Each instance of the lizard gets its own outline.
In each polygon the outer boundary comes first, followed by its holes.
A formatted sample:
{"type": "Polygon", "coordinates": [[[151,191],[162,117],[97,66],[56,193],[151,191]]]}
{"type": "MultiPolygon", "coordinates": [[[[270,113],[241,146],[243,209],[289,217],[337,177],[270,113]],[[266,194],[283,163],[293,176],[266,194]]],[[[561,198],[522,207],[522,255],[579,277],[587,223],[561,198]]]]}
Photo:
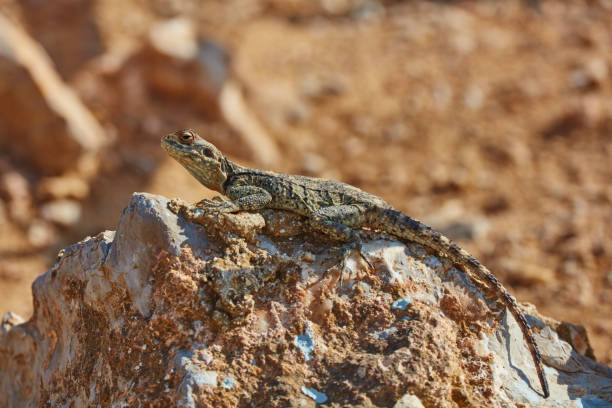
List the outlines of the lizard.
{"type": "Polygon", "coordinates": [[[199,202],[194,217],[205,211],[225,213],[260,210],[264,208],[286,210],[305,216],[312,228],[335,240],[351,244],[360,249],[361,241],[358,231],[363,228],[375,230],[409,241],[418,243],[446,258],[478,284],[489,288],[516,319],[532,357],[545,399],[550,395],[548,383],[543,368],[541,355],[529,324],[514,298],[492,272],[466,251],[437,231],[395,209],[381,198],[342,182],[297,175],[291,175],[243,167],[227,159],[219,149],[199,136],[195,131],[188,129],[164,135],[161,140],[162,148],[204,186],[225,195],[229,200],[218,196],[212,199],[205,199],[199,202]]]}

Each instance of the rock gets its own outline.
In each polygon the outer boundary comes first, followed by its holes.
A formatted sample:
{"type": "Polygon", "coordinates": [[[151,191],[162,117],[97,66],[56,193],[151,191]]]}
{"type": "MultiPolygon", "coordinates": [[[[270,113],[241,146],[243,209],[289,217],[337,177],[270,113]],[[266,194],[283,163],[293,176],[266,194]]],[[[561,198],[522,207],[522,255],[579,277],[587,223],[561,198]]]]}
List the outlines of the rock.
{"type": "Polygon", "coordinates": [[[278,147],[256,114],[250,106],[243,94],[241,87],[237,81],[227,81],[223,88],[220,97],[220,105],[223,116],[229,125],[241,135],[242,140],[249,150],[255,162],[263,166],[271,166],[280,159],[280,152],[278,147]]]}
{"type": "Polygon", "coordinates": [[[302,155],[302,164],[301,169],[304,175],[308,175],[317,176],[323,173],[328,164],[325,158],[315,153],[308,152],[304,152],[302,155]]]}
{"type": "Polygon", "coordinates": [[[43,219],[66,227],[76,224],[79,220],[81,216],[81,204],[74,200],[61,199],[63,200],[57,200],[46,203],[40,207],[40,213],[43,219]]]}
{"type": "Polygon", "coordinates": [[[0,333],[5,334],[13,327],[23,323],[26,321],[22,317],[12,312],[7,312],[3,317],[0,326],[0,333]]]}
{"type": "Polygon", "coordinates": [[[209,40],[199,38],[191,21],[184,18],[177,18],[158,23],[150,30],[148,43],[139,54],[135,55],[144,74],[148,86],[153,90],[166,97],[177,99],[187,100],[213,118],[219,117],[220,113],[218,99],[223,86],[229,74],[228,69],[228,54],[221,46],[209,40]]]}
{"type": "Polygon", "coordinates": [[[91,158],[108,142],[104,130],[91,113],[58,75],[45,51],[24,32],[0,14],[0,129],[0,148],[10,153],[11,157],[36,168],[45,174],[54,175],[63,173],[69,170],[75,170],[82,173],[90,169],[91,158]]]}
{"type": "Polygon", "coordinates": [[[471,84],[465,92],[464,97],[464,102],[465,106],[472,110],[478,110],[483,107],[486,98],[483,89],[479,86],[475,84],[471,84]]]}
{"type": "Polygon", "coordinates": [[[21,224],[28,224],[33,215],[33,205],[29,182],[23,174],[9,167],[0,169],[3,172],[0,175],[0,195],[7,203],[8,214],[12,220],[16,221],[21,224]]]}
{"type": "MultiPolygon", "coordinates": [[[[150,45],[162,53],[177,58],[187,60],[195,58],[198,52],[197,35],[195,24],[189,19],[183,17],[179,17],[160,22],[152,27],[149,33],[149,39],[150,45]]],[[[220,87],[222,81],[226,74],[225,66],[220,71],[221,76],[219,83],[215,86],[220,87]]]]}
{"type": "Polygon", "coordinates": [[[341,76],[331,77],[323,77],[319,75],[305,75],[300,82],[300,90],[302,96],[315,101],[320,101],[328,97],[340,95],[345,91],[347,80],[341,76]]]}
{"type": "Polygon", "coordinates": [[[38,248],[48,247],[54,243],[58,237],[58,232],[50,223],[39,219],[35,219],[29,226],[27,231],[27,235],[28,241],[33,247],[38,248]]]}
{"type": "Polygon", "coordinates": [[[596,80],[586,71],[580,68],[577,68],[571,72],[568,81],[570,88],[575,90],[584,91],[591,91],[597,89],[599,86],[596,80]]]}
{"type": "Polygon", "coordinates": [[[0,193],[8,202],[17,202],[21,205],[25,204],[29,205],[31,201],[31,197],[29,184],[25,176],[16,170],[9,168],[3,168],[2,174],[0,176],[0,193]]]}
{"type": "Polygon", "coordinates": [[[93,58],[101,54],[104,50],[104,45],[96,16],[100,12],[95,3],[87,0],[58,0],[51,2],[41,2],[34,0],[25,0],[18,2],[22,10],[21,14],[28,31],[45,49],[56,64],[58,71],[64,78],[68,79],[84,65],[93,58]]]}
{"type": "Polygon", "coordinates": [[[393,407],[394,408],[424,408],[423,404],[419,398],[413,395],[409,394],[405,394],[393,407]]]}
{"type": "Polygon", "coordinates": [[[41,199],[69,199],[84,200],[89,194],[89,184],[81,178],[75,175],[65,175],[67,176],[55,177],[48,177],[41,179],[38,183],[36,188],[37,192],[37,196],[41,199]]]}
{"type": "Polygon", "coordinates": [[[600,88],[609,75],[607,65],[604,60],[595,58],[597,59],[588,60],[585,66],[579,66],[572,71],[569,77],[569,85],[571,89],[582,91],[592,91],[600,88]]]}
{"type": "Polygon", "coordinates": [[[132,139],[140,149],[136,156],[158,160],[142,144],[143,133],[158,140],[159,134],[181,127],[192,127],[204,134],[212,135],[212,141],[231,154],[246,157],[260,165],[271,166],[281,158],[276,142],[262,122],[243,91],[240,79],[232,73],[230,53],[223,45],[209,38],[199,36],[194,21],[181,17],[161,21],[151,28],[143,45],[130,51],[113,50],[89,65],[90,69],[75,79],[75,85],[86,102],[116,127],[121,144],[132,139]]]}
{"type": "Polygon", "coordinates": [[[533,263],[527,260],[520,262],[514,259],[502,258],[500,261],[500,266],[509,272],[508,281],[513,285],[521,286],[544,285],[549,285],[555,282],[555,272],[549,268],[533,263]]]}
{"type": "Polygon", "coordinates": [[[152,88],[165,95],[191,101],[205,111],[213,118],[222,120],[241,136],[242,142],[256,162],[263,165],[271,165],[279,160],[280,154],[277,146],[245,98],[238,81],[230,76],[229,54],[222,46],[212,41],[198,37],[193,22],[184,18],[177,18],[159,23],[151,29],[149,36],[149,47],[145,49],[144,56],[153,63],[144,65],[147,81],[152,88]]]}
{"type": "Polygon", "coordinates": [[[4,226],[8,221],[8,213],[5,202],[0,198],[0,226],[4,226]]]}
{"type": "Polygon", "coordinates": [[[540,131],[541,135],[545,140],[549,140],[561,137],[568,137],[588,125],[588,117],[583,109],[573,107],[573,108],[563,112],[553,119],[540,131]]]}
{"type": "MultiPolygon", "coordinates": [[[[290,229],[298,235],[266,235],[288,220],[286,214],[272,211],[255,214],[214,215],[206,226],[191,224],[169,210],[166,198],[136,193],[122,215],[116,233],[107,231],[66,248],[57,263],[33,283],[34,313],[28,322],[3,323],[0,335],[0,392],[8,407],[61,406],[248,406],[313,406],[317,403],[372,406],[515,406],[562,407],[603,406],[612,402],[612,370],[575,351],[555,330],[551,319],[528,316],[542,353],[552,395],[547,401],[542,398],[534,366],[515,320],[479,291],[463,273],[416,244],[395,242],[377,233],[364,239],[363,252],[373,269],[356,254],[349,258],[341,286],[338,280],[338,245],[312,234],[302,219],[303,227],[290,229]],[[274,228],[263,228],[262,218],[274,228]]],[[[575,330],[563,334],[575,338],[581,333],[575,330]]]]}

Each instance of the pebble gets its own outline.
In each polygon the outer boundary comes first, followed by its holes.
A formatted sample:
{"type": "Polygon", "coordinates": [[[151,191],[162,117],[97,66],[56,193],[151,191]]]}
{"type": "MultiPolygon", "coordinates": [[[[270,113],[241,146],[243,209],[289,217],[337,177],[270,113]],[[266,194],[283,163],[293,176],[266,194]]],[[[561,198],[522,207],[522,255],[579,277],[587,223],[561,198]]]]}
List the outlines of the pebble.
{"type": "Polygon", "coordinates": [[[0,196],[4,197],[7,203],[7,207],[9,215],[13,220],[24,223],[28,223],[32,216],[32,198],[30,192],[30,186],[28,181],[23,175],[16,171],[9,170],[0,177],[0,196]]]}
{"type": "Polygon", "coordinates": [[[61,177],[48,177],[41,180],[37,186],[37,196],[43,199],[61,199],[70,198],[78,200],[82,200],[88,196],[90,191],[89,186],[85,181],[78,177],[74,176],[65,176],[61,177]]]}
{"type": "Polygon", "coordinates": [[[40,219],[36,219],[29,227],[27,233],[28,240],[30,244],[38,248],[47,247],[51,245],[56,241],[57,237],[57,232],[55,228],[48,222],[40,219]]]}
{"type": "Polygon", "coordinates": [[[81,205],[76,200],[57,200],[46,203],[40,209],[40,213],[43,219],[65,227],[73,225],[77,223],[81,216],[81,205]]]}
{"type": "Polygon", "coordinates": [[[302,166],[303,170],[306,174],[315,175],[321,174],[327,165],[326,160],[322,156],[312,153],[305,153],[302,158],[303,162],[302,166]]]}
{"type": "Polygon", "coordinates": [[[165,21],[153,26],[149,33],[149,39],[154,48],[164,54],[181,59],[189,59],[194,58],[197,52],[196,33],[194,24],[189,19],[180,17],[165,21]]]}
{"type": "Polygon", "coordinates": [[[2,194],[10,201],[30,200],[29,184],[27,180],[23,175],[16,171],[9,171],[0,176],[0,194],[2,194]]]}
{"type": "Polygon", "coordinates": [[[485,95],[482,89],[479,86],[472,84],[466,91],[464,95],[464,105],[472,110],[479,110],[484,105],[485,99],[485,95]]]}
{"type": "Polygon", "coordinates": [[[410,394],[405,394],[401,399],[397,401],[393,408],[424,408],[424,407],[420,399],[414,395],[410,394]]]}

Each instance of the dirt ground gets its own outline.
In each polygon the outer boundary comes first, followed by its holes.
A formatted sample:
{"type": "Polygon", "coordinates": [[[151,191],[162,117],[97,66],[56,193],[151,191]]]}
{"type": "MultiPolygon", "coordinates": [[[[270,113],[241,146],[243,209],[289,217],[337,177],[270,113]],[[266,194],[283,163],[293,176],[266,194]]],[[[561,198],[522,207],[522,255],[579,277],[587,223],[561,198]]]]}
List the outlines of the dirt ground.
{"type": "MultiPolygon", "coordinates": [[[[323,0],[197,2],[185,0],[143,0],[126,3],[103,0],[91,2],[61,0],[48,7],[41,3],[0,1],[0,10],[23,27],[45,48],[63,79],[71,86],[111,136],[114,143],[100,154],[100,171],[88,181],[89,193],[80,199],[80,220],[67,226],[52,224],[53,239],[43,245],[33,245],[31,218],[37,218],[46,199],[36,192],[44,173],[4,151],[0,152],[0,174],[7,185],[8,168],[24,177],[23,195],[30,197],[33,215],[19,222],[11,211],[15,194],[0,193],[0,314],[10,310],[27,317],[31,312],[30,282],[53,264],[57,250],[88,235],[114,227],[132,191],[144,191],[194,201],[211,195],[159,149],[159,136],[179,128],[192,127],[221,147],[232,159],[248,165],[342,180],[380,196],[399,209],[449,235],[489,267],[520,301],[534,303],[542,314],[585,326],[599,362],[612,365],[612,58],[612,3],[608,1],[469,1],[463,2],[323,0]],[[152,26],[176,17],[191,19],[199,39],[223,48],[228,63],[225,75],[238,85],[249,108],[280,155],[270,159],[244,147],[244,134],[224,115],[218,92],[203,102],[189,86],[192,76],[178,75],[188,84],[178,88],[171,63],[142,51],[152,26]]],[[[255,139],[254,147],[263,145],[263,139],[255,139]]]]}

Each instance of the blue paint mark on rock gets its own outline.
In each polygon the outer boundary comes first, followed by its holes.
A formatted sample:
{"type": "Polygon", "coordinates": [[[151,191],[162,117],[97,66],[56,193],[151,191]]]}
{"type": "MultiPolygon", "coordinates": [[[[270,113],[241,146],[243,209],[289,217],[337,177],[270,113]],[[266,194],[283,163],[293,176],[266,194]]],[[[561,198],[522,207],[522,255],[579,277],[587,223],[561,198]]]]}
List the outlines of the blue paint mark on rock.
{"type": "Polygon", "coordinates": [[[314,400],[316,402],[320,404],[325,403],[328,399],[328,398],[325,393],[320,392],[316,390],[313,388],[308,388],[302,385],[301,389],[302,393],[303,393],[314,400]]]}
{"type": "Polygon", "coordinates": [[[314,349],[316,345],[313,334],[308,325],[303,334],[297,336],[294,340],[294,344],[303,354],[306,362],[307,361],[313,358],[311,354],[314,349]]]}
{"type": "Polygon", "coordinates": [[[397,300],[392,303],[391,308],[394,309],[405,310],[405,309],[411,302],[411,298],[407,297],[405,297],[397,300]]]}

